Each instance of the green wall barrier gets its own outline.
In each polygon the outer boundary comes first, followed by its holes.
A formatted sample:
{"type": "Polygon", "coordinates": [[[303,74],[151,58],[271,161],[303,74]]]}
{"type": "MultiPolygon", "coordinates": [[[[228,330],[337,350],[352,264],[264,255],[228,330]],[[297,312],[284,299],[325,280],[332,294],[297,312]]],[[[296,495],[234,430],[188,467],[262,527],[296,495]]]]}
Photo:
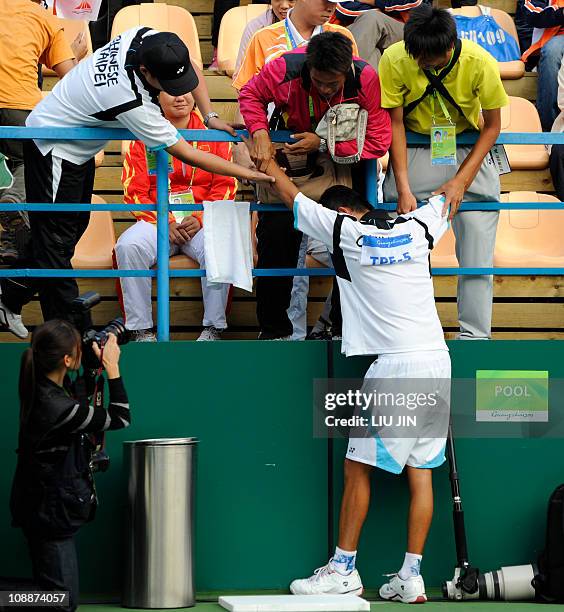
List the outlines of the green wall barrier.
{"type": "MultiPolygon", "coordinates": [[[[336,440],[329,458],[327,441],[312,438],[312,379],[327,377],[328,357],[327,342],[286,343],[233,341],[210,343],[131,344],[123,347],[122,370],[132,408],[131,428],[107,434],[107,448],[112,460],[109,472],[96,476],[101,505],[95,522],[85,527],[78,536],[82,593],[116,596],[119,592],[123,565],[124,510],[126,501],[126,476],[122,470],[122,441],[154,437],[195,436],[199,438],[196,534],[196,583],[199,591],[284,589],[292,578],[304,576],[327,560],[329,515],[337,522],[345,441],[336,440]],[[332,469],[335,486],[334,500],[329,500],[327,480],[332,469]]],[[[548,439],[478,440],[459,440],[458,450],[471,560],[483,570],[532,561],[543,544],[546,503],[551,490],[564,480],[563,440],[548,439]]],[[[405,548],[407,493],[405,479],[378,472],[374,477],[372,506],[359,550],[359,567],[366,587],[380,586],[383,574],[398,570],[405,548]]],[[[14,467],[18,417],[17,378],[22,345],[0,344],[0,461],[0,532],[3,554],[0,559],[0,575],[23,576],[30,574],[24,538],[18,530],[11,528],[7,502],[14,467]]],[[[548,369],[552,378],[564,377],[564,345],[557,342],[451,342],[453,376],[474,378],[476,369],[548,369]]],[[[428,585],[437,586],[451,575],[455,560],[448,472],[445,465],[435,473],[435,516],[422,568],[428,585]]],[[[335,377],[362,377],[371,360],[363,358],[344,359],[335,344],[332,348],[335,377]]]]}

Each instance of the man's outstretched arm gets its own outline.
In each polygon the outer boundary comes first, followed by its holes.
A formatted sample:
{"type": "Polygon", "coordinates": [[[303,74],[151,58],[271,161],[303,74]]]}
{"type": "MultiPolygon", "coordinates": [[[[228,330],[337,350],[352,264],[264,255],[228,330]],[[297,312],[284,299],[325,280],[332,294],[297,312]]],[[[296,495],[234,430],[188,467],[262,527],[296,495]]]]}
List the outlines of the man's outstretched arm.
{"type": "Polygon", "coordinates": [[[294,201],[297,195],[300,191],[291,180],[279,166],[275,160],[271,159],[265,170],[265,174],[275,179],[273,186],[280,196],[282,202],[288,209],[293,210],[294,201]]]}

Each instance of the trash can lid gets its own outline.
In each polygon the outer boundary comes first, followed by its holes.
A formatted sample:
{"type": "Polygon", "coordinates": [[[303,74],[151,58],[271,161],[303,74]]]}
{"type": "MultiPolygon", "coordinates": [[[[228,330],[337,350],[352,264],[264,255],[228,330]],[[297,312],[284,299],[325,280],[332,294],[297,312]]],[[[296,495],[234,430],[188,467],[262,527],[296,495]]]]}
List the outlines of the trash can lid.
{"type": "Polygon", "coordinates": [[[130,441],[125,441],[124,444],[127,444],[139,446],[163,446],[186,445],[195,445],[200,441],[195,437],[189,437],[187,438],[160,438],[140,440],[130,441]]]}

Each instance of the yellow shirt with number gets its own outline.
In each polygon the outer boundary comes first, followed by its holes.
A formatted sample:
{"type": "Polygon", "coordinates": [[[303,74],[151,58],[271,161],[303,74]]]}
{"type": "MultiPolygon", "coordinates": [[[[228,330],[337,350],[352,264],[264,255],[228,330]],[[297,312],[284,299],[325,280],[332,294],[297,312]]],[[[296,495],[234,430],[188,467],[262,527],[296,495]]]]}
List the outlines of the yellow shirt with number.
{"type": "MultiPolygon", "coordinates": [[[[452,97],[464,112],[462,116],[443,96],[443,101],[458,133],[471,129],[478,129],[479,124],[480,110],[493,110],[507,105],[509,101],[501,81],[497,62],[489,53],[473,42],[463,39],[461,53],[457,63],[442,82],[452,97]]],[[[415,60],[405,50],[404,42],[400,41],[386,49],[379,64],[379,73],[381,84],[382,108],[405,107],[411,102],[420,98],[429,82],[415,60]]],[[[428,96],[404,118],[405,129],[427,135],[432,125],[432,109],[430,96],[428,96]]],[[[439,102],[435,101],[435,115],[438,123],[444,122],[445,118],[439,102]]]]}

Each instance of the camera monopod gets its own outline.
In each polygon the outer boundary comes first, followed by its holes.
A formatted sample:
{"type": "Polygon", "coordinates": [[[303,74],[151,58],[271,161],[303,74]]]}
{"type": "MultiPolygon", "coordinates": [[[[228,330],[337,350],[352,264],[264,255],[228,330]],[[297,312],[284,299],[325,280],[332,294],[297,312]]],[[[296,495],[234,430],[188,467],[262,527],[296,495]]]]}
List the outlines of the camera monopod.
{"type": "Polygon", "coordinates": [[[481,574],[478,568],[472,566],[469,561],[463,508],[453,434],[449,423],[447,442],[447,455],[449,463],[449,477],[453,502],[453,520],[457,563],[452,579],[444,582],[442,586],[443,597],[456,601],[481,599],[514,601],[519,600],[530,600],[535,598],[535,590],[531,584],[537,572],[535,567],[531,564],[518,566],[504,567],[498,570],[481,574]]]}

